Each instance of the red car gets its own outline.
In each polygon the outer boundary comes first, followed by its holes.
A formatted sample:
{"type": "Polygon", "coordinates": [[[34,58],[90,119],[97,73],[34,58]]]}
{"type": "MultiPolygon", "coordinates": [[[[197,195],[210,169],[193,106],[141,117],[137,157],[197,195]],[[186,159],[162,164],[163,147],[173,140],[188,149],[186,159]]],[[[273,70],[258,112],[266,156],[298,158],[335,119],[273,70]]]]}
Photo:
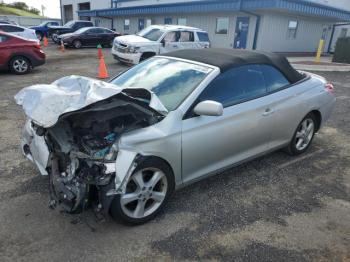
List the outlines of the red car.
{"type": "Polygon", "coordinates": [[[5,33],[6,32],[0,32],[0,69],[5,70],[10,70],[16,74],[24,74],[28,73],[31,69],[37,66],[44,64],[46,56],[40,46],[39,42],[30,40],[20,37],[5,33]]]}

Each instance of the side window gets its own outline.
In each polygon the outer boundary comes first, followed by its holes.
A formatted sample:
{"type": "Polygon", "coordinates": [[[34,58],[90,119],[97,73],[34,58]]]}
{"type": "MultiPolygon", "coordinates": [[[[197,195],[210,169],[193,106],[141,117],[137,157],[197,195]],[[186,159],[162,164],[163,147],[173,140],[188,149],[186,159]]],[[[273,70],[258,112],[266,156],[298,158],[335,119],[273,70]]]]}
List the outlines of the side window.
{"type": "Polygon", "coordinates": [[[210,42],[208,34],[205,32],[197,32],[197,35],[200,42],[210,42]]]}
{"type": "Polygon", "coordinates": [[[220,75],[210,83],[208,87],[202,93],[199,98],[200,101],[211,100],[222,103],[224,107],[228,107],[233,105],[239,103],[259,97],[267,94],[267,92],[262,72],[259,70],[259,66],[255,65],[247,65],[228,70],[220,75]]]}
{"type": "Polygon", "coordinates": [[[2,28],[3,31],[11,33],[14,32],[23,32],[24,30],[24,29],[19,27],[7,25],[3,25],[2,28]]]}
{"type": "Polygon", "coordinates": [[[179,42],[194,42],[194,34],[193,32],[183,31],[181,32],[180,33],[180,37],[179,42]]]}
{"type": "Polygon", "coordinates": [[[104,29],[98,28],[92,29],[95,31],[92,31],[96,34],[104,34],[104,32],[105,34],[104,29]]]}
{"type": "Polygon", "coordinates": [[[179,38],[180,32],[178,32],[172,31],[174,32],[169,32],[165,35],[164,39],[163,39],[165,43],[172,42],[178,42],[179,38]]]}
{"type": "Polygon", "coordinates": [[[280,71],[273,67],[268,65],[260,65],[260,69],[264,76],[265,81],[268,92],[272,92],[280,89],[290,84],[290,83],[286,78],[280,71]]]}
{"type": "Polygon", "coordinates": [[[101,33],[108,34],[112,34],[113,32],[107,29],[100,29],[104,31],[101,33]]]}
{"type": "Polygon", "coordinates": [[[0,35],[0,43],[3,43],[7,41],[8,39],[8,37],[3,35],[0,35]]]}

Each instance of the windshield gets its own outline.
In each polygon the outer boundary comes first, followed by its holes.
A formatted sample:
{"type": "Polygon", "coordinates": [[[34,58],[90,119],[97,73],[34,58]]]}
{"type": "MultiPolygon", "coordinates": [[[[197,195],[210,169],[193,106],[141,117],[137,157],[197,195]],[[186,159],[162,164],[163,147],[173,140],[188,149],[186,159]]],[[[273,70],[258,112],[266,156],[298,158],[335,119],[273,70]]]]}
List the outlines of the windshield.
{"type": "Polygon", "coordinates": [[[74,21],[71,21],[67,23],[63,26],[66,27],[70,27],[74,25],[74,21]]]}
{"type": "Polygon", "coordinates": [[[124,88],[144,88],[149,90],[156,94],[160,100],[167,109],[169,111],[175,110],[192,92],[206,77],[212,70],[210,67],[202,66],[167,58],[153,58],[135,66],[112,81],[112,83],[124,88]]]}
{"type": "Polygon", "coordinates": [[[43,22],[37,26],[41,27],[45,26],[45,25],[49,22],[43,22]]]}
{"type": "Polygon", "coordinates": [[[142,30],[135,35],[137,35],[145,38],[151,41],[156,41],[160,39],[160,38],[164,33],[164,31],[156,28],[147,28],[143,30],[142,30]]]}

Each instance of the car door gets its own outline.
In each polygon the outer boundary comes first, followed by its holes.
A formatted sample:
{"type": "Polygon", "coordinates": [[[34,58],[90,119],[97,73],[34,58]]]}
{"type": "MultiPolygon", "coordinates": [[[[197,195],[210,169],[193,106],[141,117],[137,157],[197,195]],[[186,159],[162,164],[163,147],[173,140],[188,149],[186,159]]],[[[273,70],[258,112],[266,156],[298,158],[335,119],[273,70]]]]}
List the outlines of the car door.
{"type": "Polygon", "coordinates": [[[97,44],[106,45],[111,43],[108,31],[102,28],[98,28],[96,29],[97,39],[97,44]]]}
{"type": "Polygon", "coordinates": [[[271,106],[274,112],[272,116],[271,133],[271,139],[269,147],[272,148],[280,147],[289,143],[294,133],[296,128],[304,116],[303,114],[308,111],[308,105],[302,98],[304,94],[305,87],[303,83],[296,85],[291,85],[290,81],[275,67],[268,65],[260,65],[260,69],[263,73],[269,95],[271,106]]]}
{"type": "Polygon", "coordinates": [[[270,137],[271,115],[270,103],[265,85],[263,76],[257,65],[249,65],[231,69],[217,77],[202,93],[195,104],[203,101],[210,100],[222,103],[224,107],[224,111],[222,116],[215,117],[211,116],[194,116],[190,109],[182,123],[182,157],[183,179],[185,183],[220,169],[240,162],[262,153],[268,150],[270,137]]]}
{"type": "Polygon", "coordinates": [[[88,46],[90,46],[97,45],[98,39],[97,32],[95,28],[94,28],[86,30],[84,33],[82,33],[80,37],[81,37],[83,45],[88,46]]]}
{"type": "MultiPolygon", "coordinates": [[[[11,47],[8,44],[9,37],[4,35],[0,34],[0,68],[2,68],[7,67],[8,59],[9,55],[10,55],[8,51],[11,47]]],[[[1,26],[0,28],[1,30],[1,26]]]]}
{"type": "Polygon", "coordinates": [[[193,49],[200,48],[195,44],[194,39],[194,33],[190,31],[181,31],[178,43],[179,49],[193,49]]]}
{"type": "Polygon", "coordinates": [[[160,49],[160,54],[170,52],[175,51],[179,49],[179,44],[180,32],[178,31],[171,31],[167,33],[166,34],[162,41],[162,45],[160,49]]]}

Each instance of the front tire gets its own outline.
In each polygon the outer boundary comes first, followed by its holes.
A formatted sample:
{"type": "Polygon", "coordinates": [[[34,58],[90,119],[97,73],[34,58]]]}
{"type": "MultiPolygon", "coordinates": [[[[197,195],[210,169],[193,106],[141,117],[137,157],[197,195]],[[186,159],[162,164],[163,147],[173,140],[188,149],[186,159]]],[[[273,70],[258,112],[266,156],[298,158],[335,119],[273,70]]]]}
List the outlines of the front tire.
{"type": "Polygon", "coordinates": [[[316,130],[317,124],[317,120],[314,114],[313,113],[309,113],[301,122],[298,126],[297,130],[295,132],[290,144],[289,145],[287,149],[287,152],[292,155],[298,155],[302,154],[307,151],[310,146],[312,143],[316,130]]]}
{"type": "Polygon", "coordinates": [[[135,170],[127,183],[126,191],[125,194],[117,195],[112,202],[110,212],[113,218],[118,221],[128,225],[139,225],[147,222],[153,219],[164,207],[174,189],[174,177],[171,168],[163,161],[159,159],[151,157],[142,162],[135,170]]]}
{"type": "Polygon", "coordinates": [[[82,47],[82,42],[79,40],[74,40],[73,44],[74,48],[79,49],[82,47]]]}
{"type": "Polygon", "coordinates": [[[31,69],[32,67],[30,61],[26,58],[22,56],[18,56],[13,58],[12,58],[9,64],[9,67],[12,72],[16,74],[21,75],[28,73],[31,69]]]}

